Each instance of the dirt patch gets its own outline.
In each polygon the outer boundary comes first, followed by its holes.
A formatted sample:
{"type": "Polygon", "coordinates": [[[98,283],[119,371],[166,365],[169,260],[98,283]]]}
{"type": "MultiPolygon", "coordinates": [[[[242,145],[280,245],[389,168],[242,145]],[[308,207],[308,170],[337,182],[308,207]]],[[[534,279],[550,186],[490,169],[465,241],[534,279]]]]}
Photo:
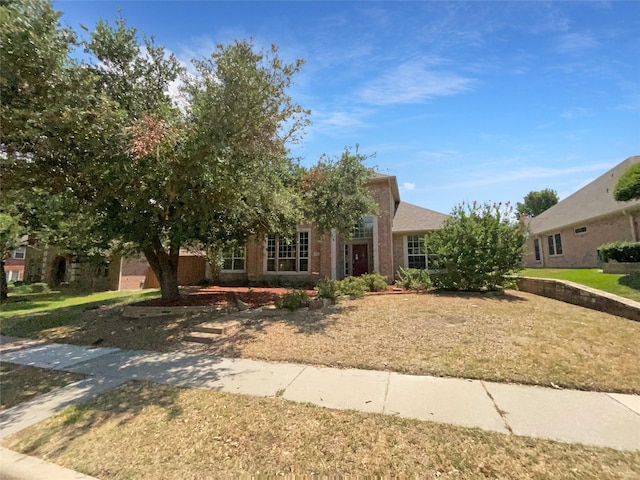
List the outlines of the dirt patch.
{"type": "MultiPolygon", "coordinates": [[[[273,305],[278,298],[288,292],[291,289],[280,288],[224,287],[213,286],[194,289],[184,289],[179,300],[171,302],[167,302],[161,299],[155,299],[133,304],[133,306],[155,306],[159,307],[190,306],[220,306],[235,305],[236,298],[247,304],[252,308],[257,308],[262,306],[273,305]]],[[[312,289],[306,292],[311,296],[317,294],[312,289]]]]}

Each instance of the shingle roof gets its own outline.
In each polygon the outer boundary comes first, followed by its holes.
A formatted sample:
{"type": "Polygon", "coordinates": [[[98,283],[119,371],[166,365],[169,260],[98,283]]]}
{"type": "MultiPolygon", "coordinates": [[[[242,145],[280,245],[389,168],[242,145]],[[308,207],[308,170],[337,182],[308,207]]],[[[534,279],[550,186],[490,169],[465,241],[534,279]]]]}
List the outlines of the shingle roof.
{"type": "Polygon", "coordinates": [[[628,158],[592,182],[539,215],[530,219],[529,227],[532,234],[541,234],[556,230],[566,226],[577,224],[622,211],[630,208],[635,209],[640,208],[640,200],[634,200],[627,202],[616,202],[613,197],[613,191],[620,176],[628,167],[640,161],[640,156],[634,156],[628,158]]]}
{"type": "Polygon", "coordinates": [[[449,216],[439,212],[428,209],[400,201],[394,216],[392,229],[393,233],[426,231],[435,230],[441,228],[443,222],[449,216]]]}

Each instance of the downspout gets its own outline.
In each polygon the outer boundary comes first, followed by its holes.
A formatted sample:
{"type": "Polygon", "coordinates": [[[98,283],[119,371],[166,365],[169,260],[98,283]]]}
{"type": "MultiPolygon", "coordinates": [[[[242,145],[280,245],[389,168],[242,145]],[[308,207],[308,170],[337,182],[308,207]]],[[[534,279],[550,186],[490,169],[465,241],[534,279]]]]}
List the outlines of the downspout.
{"type": "Polygon", "coordinates": [[[330,244],[331,252],[330,251],[331,259],[331,269],[330,271],[331,279],[336,280],[337,278],[337,238],[336,229],[332,227],[331,232],[331,246],[330,244]]]}

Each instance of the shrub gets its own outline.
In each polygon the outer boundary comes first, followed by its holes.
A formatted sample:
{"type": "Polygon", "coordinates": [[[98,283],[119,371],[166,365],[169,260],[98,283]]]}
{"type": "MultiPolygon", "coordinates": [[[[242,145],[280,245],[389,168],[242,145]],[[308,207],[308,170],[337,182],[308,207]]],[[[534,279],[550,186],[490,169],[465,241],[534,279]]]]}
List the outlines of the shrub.
{"type": "Polygon", "coordinates": [[[31,293],[46,293],[50,292],[49,286],[45,283],[34,283],[29,285],[29,290],[30,288],[31,293]]]}
{"type": "Polygon", "coordinates": [[[522,268],[520,264],[525,249],[525,228],[523,224],[513,220],[513,209],[508,205],[486,203],[482,205],[474,204],[462,204],[455,207],[451,215],[444,223],[443,227],[429,236],[429,253],[438,254],[435,267],[442,270],[438,277],[438,285],[446,289],[475,291],[484,290],[494,290],[504,288],[508,283],[506,275],[522,268]]]}
{"type": "Polygon", "coordinates": [[[292,311],[299,309],[308,305],[309,297],[306,291],[302,290],[293,290],[286,293],[281,297],[277,299],[275,303],[277,308],[283,308],[292,311]]]}
{"type": "Polygon", "coordinates": [[[613,195],[616,201],[629,201],[640,198],[640,162],[632,165],[625,170],[620,177],[614,189],[613,195]]]}
{"type": "Polygon", "coordinates": [[[355,277],[349,276],[338,282],[338,290],[340,294],[356,298],[362,297],[367,290],[368,292],[368,288],[364,281],[359,277],[355,277]]]}
{"type": "Polygon", "coordinates": [[[329,299],[335,301],[339,295],[339,281],[326,277],[317,282],[315,289],[318,293],[318,298],[324,298],[329,299]]]}
{"type": "Polygon", "coordinates": [[[608,262],[612,260],[619,262],[640,262],[640,242],[628,242],[619,241],[615,242],[612,242],[601,245],[598,249],[598,253],[604,262],[608,262]]]}
{"type": "Polygon", "coordinates": [[[378,273],[373,273],[369,274],[365,274],[359,277],[365,285],[370,292],[383,291],[387,289],[388,285],[386,277],[378,273]]]}
{"type": "Polygon", "coordinates": [[[422,269],[406,268],[400,267],[396,275],[397,276],[396,285],[406,290],[415,290],[417,291],[430,288],[432,284],[431,278],[426,270],[422,269]]]}

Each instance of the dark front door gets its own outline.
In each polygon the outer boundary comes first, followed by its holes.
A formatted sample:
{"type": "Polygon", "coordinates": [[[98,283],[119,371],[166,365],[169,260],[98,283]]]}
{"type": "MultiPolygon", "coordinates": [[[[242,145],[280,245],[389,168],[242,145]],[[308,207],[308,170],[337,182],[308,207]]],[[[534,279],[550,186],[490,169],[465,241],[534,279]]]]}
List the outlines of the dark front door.
{"type": "Polygon", "coordinates": [[[353,245],[352,248],[353,276],[360,276],[364,274],[368,273],[368,245],[353,245]]]}

